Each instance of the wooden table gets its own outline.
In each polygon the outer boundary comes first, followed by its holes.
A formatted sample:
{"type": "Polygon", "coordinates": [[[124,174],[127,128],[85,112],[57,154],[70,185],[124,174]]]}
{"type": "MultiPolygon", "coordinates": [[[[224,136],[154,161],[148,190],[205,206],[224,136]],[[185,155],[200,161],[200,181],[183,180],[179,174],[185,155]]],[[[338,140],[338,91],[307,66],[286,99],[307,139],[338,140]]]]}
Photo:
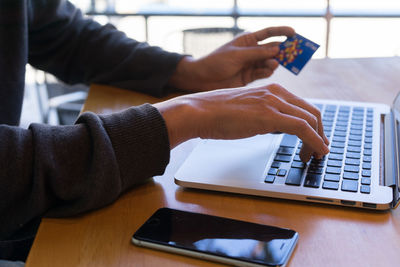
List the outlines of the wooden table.
{"type": "MultiPolygon", "coordinates": [[[[41,225],[27,262],[27,267],[38,266],[171,266],[222,266],[218,264],[134,246],[129,241],[135,230],[157,209],[164,206],[191,211],[223,216],[260,223],[296,229],[301,237],[288,266],[398,266],[400,259],[400,209],[381,212],[325,205],[223,193],[184,189],[174,184],[174,173],[194,146],[197,140],[192,140],[172,150],[171,162],[164,175],[136,188],[125,194],[112,205],[77,218],[63,219],[44,219],[41,225]]],[[[272,78],[255,83],[259,84],[278,82],[302,97],[338,99],[360,101],[370,101],[390,104],[400,88],[400,58],[334,59],[312,60],[298,77],[280,67],[272,78]]],[[[103,86],[92,85],[84,110],[100,113],[108,113],[145,102],[154,102],[160,100],[127,91],[103,86]]]]}

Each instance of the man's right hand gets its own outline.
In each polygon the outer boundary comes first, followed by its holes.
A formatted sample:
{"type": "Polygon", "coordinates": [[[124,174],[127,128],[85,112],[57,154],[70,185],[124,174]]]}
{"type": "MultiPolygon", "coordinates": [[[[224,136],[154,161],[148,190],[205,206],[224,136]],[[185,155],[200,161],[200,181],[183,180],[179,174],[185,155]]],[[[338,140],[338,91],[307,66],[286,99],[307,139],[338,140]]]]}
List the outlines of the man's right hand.
{"type": "Polygon", "coordinates": [[[224,89],[181,96],[161,103],[154,104],[164,117],[167,126],[171,148],[189,139],[198,137],[210,139],[236,139],[249,137],[259,134],[282,132],[297,135],[304,142],[300,154],[301,159],[305,162],[309,160],[312,155],[319,158],[329,152],[328,146],[329,142],[324,134],[320,111],[314,106],[301,98],[296,96],[277,84],[272,84],[266,86],[254,88],[242,88],[224,89]]]}

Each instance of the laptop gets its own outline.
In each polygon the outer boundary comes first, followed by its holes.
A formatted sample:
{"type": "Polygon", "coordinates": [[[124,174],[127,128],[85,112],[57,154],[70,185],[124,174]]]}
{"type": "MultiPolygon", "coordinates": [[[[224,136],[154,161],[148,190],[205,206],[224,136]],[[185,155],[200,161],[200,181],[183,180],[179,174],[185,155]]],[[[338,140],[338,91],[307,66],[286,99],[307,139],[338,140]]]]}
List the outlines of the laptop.
{"type": "Polygon", "coordinates": [[[393,103],[392,107],[383,104],[313,99],[308,100],[317,106],[321,111],[325,134],[330,141],[330,153],[320,160],[313,159],[306,163],[300,162],[299,153],[302,142],[297,136],[286,134],[266,134],[238,140],[201,140],[175,174],[175,183],[183,187],[295,200],[314,202],[370,209],[385,210],[395,208],[399,205],[399,196],[400,96],[398,95],[393,103]]]}

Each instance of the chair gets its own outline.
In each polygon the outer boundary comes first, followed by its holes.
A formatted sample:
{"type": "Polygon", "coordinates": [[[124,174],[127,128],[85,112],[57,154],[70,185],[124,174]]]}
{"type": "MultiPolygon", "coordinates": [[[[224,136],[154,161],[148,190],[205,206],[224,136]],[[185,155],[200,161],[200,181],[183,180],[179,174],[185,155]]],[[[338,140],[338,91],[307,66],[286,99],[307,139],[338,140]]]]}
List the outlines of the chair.
{"type": "Polygon", "coordinates": [[[38,82],[36,78],[36,85],[41,116],[44,123],[49,123],[51,122],[50,118],[54,113],[57,121],[51,124],[69,125],[73,124],[79,115],[85,101],[89,88],[85,85],[81,84],[75,85],[68,85],[57,79],[49,74],[45,73],[44,72],[42,82],[38,82]]]}

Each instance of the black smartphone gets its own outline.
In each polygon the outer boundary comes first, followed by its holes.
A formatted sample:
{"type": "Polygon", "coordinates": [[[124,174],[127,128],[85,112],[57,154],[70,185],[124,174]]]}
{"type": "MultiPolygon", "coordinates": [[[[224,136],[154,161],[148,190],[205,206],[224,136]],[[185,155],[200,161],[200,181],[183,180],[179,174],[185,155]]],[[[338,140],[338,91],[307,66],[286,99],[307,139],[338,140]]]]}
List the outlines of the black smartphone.
{"type": "Polygon", "coordinates": [[[292,230],[220,217],[165,208],[161,208],[154,213],[136,232],[132,237],[132,241],[135,245],[147,247],[185,255],[219,262],[236,266],[285,266],[293,251],[298,239],[298,233],[292,230]]]}

